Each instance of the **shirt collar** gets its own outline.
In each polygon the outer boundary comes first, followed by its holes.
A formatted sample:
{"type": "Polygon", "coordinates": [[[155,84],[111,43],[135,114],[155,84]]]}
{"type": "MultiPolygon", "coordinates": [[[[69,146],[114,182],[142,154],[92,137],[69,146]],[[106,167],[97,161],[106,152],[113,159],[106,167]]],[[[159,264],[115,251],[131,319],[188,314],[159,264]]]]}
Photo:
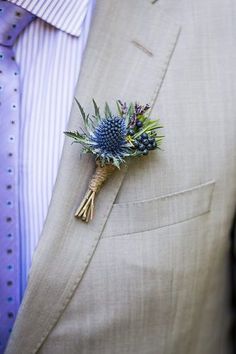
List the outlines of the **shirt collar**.
{"type": "Polygon", "coordinates": [[[83,22],[87,13],[89,3],[94,0],[7,0],[23,8],[55,27],[67,33],[77,37],[80,35],[83,22]]]}

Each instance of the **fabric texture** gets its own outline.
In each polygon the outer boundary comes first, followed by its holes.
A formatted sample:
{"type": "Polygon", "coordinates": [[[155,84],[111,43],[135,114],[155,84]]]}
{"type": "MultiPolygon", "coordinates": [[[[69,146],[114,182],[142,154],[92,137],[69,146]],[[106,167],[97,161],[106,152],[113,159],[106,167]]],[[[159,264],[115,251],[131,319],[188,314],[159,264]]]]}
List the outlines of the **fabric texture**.
{"type": "MultiPolygon", "coordinates": [[[[69,117],[76,84],[78,79],[84,50],[89,30],[92,15],[93,1],[87,1],[87,13],[82,13],[78,18],[76,14],[77,25],[80,24],[81,31],[79,36],[75,36],[58,29],[38,18],[23,32],[14,46],[16,59],[21,71],[21,113],[19,162],[20,166],[19,195],[20,221],[21,257],[21,298],[27,283],[27,278],[33,254],[39,240],[48,210],[59,166],[64,139],[64,133],[69,117]]],[[[80,5],[84,7],[84,1],[80,5]]]]}
{"type": "MultiPolygon", "coordinates": [[[[95,218],[88,226],[74,218],[73,213],[81,199],[94,169],[93,159],[82,155],[79,146],[66,140],[56,184],[42,236],[34,255],[27,289],[5,354],[31,353],[50,354],[121,354],[224,354],[229,353],[228,333],[230,325],[228,268],[229,234],[233,219],[236,196],[235,95],[236,89],[235,66],[235,8],[231,0],[200,0],[196,2],[168,0],[155,2],[130,0],[121,3],[114,0],[100,0],[96,10],[76,92],[76,96],[87,111],[92,112],[91,99],[95,98],[101,108],[105,101],[112,102],[116,99],[151,103],[153,119],[159,116],[164,126],[165,139],[162,152],[155,152],[121,170],[106,184],[97,197],[95,218]],[[157,221],[149,218],[148,209],[160,210],[157,221]],[[140,208],[143,212],[143,222],[136,228],[135,216],[141,218],[140,208]],[[125,217],[117,218],[119,207],[125,217]],[[114,218],[115,226],[109,224],[109,218],[114,218]]],[[[80,118],[74,104],[68,129],[76,129],[80,118]]]]}
{"type": "Polygon", "coordinates": [[[82,32],[82,28],[81,24],[85,18],[88,10],[90,1],[88,0],[46,0],[42,1],[34,0],[7,0],[27,10],[41,19],[55,27],[67,33],[78,37],[82,32]]]}
{"type": "MultiPolygon", "coordinates": [[[[83,53],[85,47],[92,14],[93,1],[80,1],[80,14],[67,14],[69,20],[76,19],[79,31],[74,35],[59,28],[60,23],[55,27],[49,24],[50,18],[47,23],[21,7],[6,1],[0,1],[0,59],[1,73],[0,84],[1,142],[1,222],[0,226],[1,234],[0,244],[1,254],[0,262],[1,266],[0,276],[1,282],[1,305],[0,353],[4,350],[7,339],[10,334],[27,283],[27,279],[33,253],[38,243],[49,205],[58,169],[64,139],[63,132],[66,127],[74,95],[75,86],[78,79],[83,53]]],[[[57,6],[54,10],[54,17],[59,12],[57,6]]]]}
{"type": "Polygon", "coordinates": [[[1,16],[0,27],[0,129],[1,133],[0,146],[0,199],[1,211],[0,228],[1,232],[0,243],[0,308],[0,352],[2,353],[5,347],[15,319],[20,302],[20,248],[19,229],[19,178],[18,167],[20,136],[19,137],[20,117],[20,96],[21,90],[19,77],[20,71],[15,59],[15,54],[12,47],[17,37],[20,33],[35,17],[25,10],[21,10],[18,6],[4,1],[0,1],[0,12],[1,16]]]}

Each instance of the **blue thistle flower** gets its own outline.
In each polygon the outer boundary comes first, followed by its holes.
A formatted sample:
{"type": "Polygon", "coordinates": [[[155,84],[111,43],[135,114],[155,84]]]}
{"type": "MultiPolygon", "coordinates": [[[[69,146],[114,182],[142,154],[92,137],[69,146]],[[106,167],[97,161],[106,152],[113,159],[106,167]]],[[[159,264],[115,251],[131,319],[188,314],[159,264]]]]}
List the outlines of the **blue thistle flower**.
{"type": "Polygon", "coordinates": [[[161,143],[163,136],[157,135],[157,130],[161,127],[158,120],[152,121],[146,113],[150,107],[147,103],[145,106],[131,103],[128,105],[117,100],[117,115],[113,115],[108,104],[106,102],[103,117],[100,114],[99,108],[93,99],[94,111],[94,115],[91,117],[85,113],[80,103],[76,100],[84,122],[84,130],[64,133],[75,140],[73,141],[81,144],[85,153],[91,153],[95,155],[101,166],[103,166],[111,164],[119,168],[122,163],[124,163],[127,157],[147,155],[149,151],[158,148],[161,143]]]}
{"type": "Polygon", "coordinates": [[[120,161],[127,155],[127,151],[126,134],[127,133],[125,121],[122,117],[110,117],[109,118],[105,118],[100,121],[95,130],[92,138],[93,146],[97,154],[103,158],[108,161],[116,159],[120,161]]]}

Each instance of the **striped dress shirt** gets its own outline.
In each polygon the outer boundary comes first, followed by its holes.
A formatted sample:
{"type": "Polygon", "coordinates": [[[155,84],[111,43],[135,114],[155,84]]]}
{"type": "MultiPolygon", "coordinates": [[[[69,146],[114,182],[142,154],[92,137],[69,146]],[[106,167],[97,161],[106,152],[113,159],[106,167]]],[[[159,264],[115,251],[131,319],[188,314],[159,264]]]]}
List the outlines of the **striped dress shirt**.
{"type": "Polygon", "coordinates": [[[19,187],[21,258],[21,292],[22,296],[27,283],[27,277],[30,267],[33,254],[39,240],[45,220],[58,170],[64,139],[63,132],[66,128],[73,100],[75,87],[79,76],[82,58],[89,30],[93,7],[93,0],[9,0],[13,3],[24,8],[38,17],[30,24],[19,37],[15,45],[16,60],[20,67],[20,74],[22,91],[21,104],[20,139],[20,158],[19,162],[20,172],[20,183],[19,187]]]}

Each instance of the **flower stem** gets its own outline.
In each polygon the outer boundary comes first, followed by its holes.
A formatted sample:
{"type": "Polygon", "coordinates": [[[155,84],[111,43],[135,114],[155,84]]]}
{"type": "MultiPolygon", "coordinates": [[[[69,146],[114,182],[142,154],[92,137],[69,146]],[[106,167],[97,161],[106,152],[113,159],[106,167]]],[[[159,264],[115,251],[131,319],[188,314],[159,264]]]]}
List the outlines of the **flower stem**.
{"type": "Polygon", "coordinates": [[[95,197],[101,188],[102,185],[108,178],[113,172],[116,168],[115,166],[111,164],[106,164],[108,165],[101,166],[99,162],[97,162],[97,166],[94,174],[89,184],[88,190],[87,191],[80,205],[76,211],[75,214],[76,217],[79,218],[88,223],[89,221],[93,219],[94,213],[95,201],[95,197]]]}

